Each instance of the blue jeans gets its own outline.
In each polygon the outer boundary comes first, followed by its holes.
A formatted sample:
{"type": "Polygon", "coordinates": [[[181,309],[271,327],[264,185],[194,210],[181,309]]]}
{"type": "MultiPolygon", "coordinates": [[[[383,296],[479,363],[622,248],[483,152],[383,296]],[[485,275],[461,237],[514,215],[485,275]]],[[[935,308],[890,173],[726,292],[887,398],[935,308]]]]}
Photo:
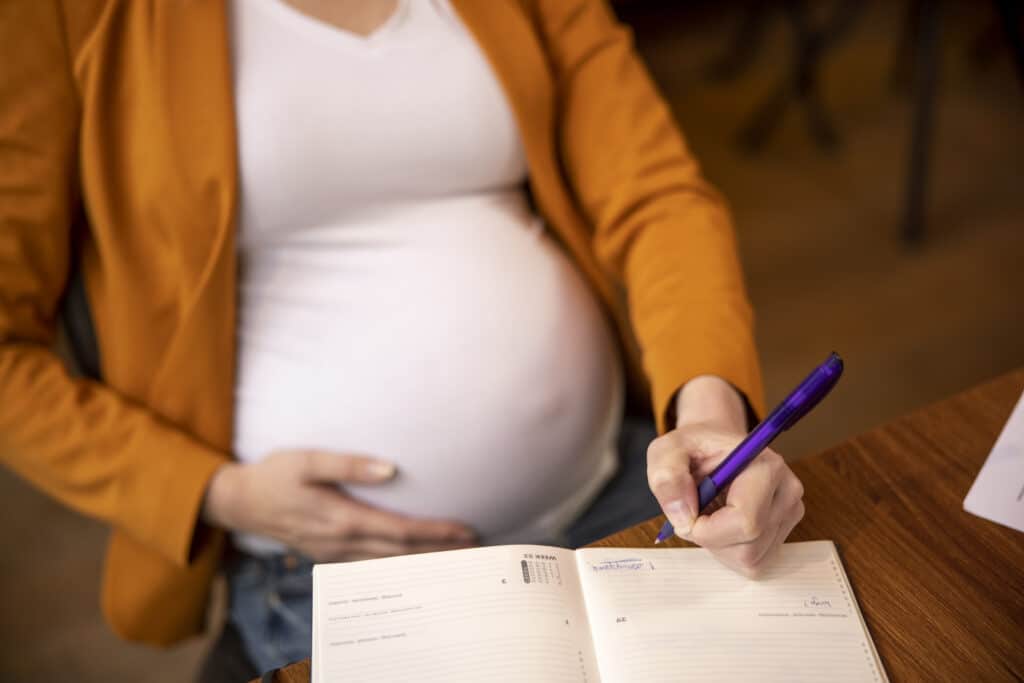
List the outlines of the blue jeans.
{"type": "Polygon", "coordinates": [[[256,557],[243,555],[228,572],[229,594],[229,618],[241,637],[246,653],[258,671],[263,672],[309,657],[311,649],[312,581],[312,562],[293,556],[256,557]]]}
{"type": "MultiPolygon", "coordinates": [[[[229,620],[239,634],[249,659],[258,671],[268,671],[311,656],[312,562],[293,556],[256,557],[242,556],[228,570],[230,608],[229,620]]],[[[653,424],[643,419],[625,418],[619,437],[620,470],[567,532],[567,544],[571,547],[579,547],[659,514],[660,509],[648,487],[646,476],[646,449],[656,435],[653,424]]]]}

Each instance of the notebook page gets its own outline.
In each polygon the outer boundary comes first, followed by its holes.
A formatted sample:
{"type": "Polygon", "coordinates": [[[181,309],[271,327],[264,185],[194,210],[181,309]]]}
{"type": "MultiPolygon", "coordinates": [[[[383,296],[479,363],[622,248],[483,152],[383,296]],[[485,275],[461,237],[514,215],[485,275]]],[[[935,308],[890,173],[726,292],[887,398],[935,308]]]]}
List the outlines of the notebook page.
{"type": "Polygon", "coordinates": [[[364,681],[454,681],[519,680],[592,683],[599,680],[572,550],[523,545],[480,548],[407,556],[360,562],[315,565],[314,574],[313,682],[318,683],[364,681]]]}
{"type": "Polygon", "coordinates": [[[781,681],[879,682],[887,680],[864,624],[835,548],[830,541],[785,544],[769,562],[763,579],[749,580],[725,568],[704,549],[586,549],[577,551],[577,560],[603,682],[637,681],[781,681]]]}

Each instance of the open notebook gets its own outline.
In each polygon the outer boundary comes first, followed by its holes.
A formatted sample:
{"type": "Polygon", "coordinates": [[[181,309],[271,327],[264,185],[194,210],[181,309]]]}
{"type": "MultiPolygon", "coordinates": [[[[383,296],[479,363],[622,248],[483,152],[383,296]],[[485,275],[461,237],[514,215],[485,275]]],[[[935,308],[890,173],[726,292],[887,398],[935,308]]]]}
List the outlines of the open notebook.
{"type": "Polygon", "coordinates": [[[314,569],[312,681],[559,681],[582,683],[680,681],[887,681],[833,543],[826,541],[785,544],[771,560],[762,579],[748,580],[724,568],[705,549],[567,549],[524,545],[481,548],[350,563],[316,565],[314,569]]]}

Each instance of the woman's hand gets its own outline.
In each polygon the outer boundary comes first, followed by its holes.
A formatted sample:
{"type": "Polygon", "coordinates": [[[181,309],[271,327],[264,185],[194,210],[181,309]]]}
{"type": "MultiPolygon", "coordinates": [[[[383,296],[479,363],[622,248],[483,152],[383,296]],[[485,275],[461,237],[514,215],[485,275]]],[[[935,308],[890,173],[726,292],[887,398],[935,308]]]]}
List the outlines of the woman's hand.
{"type": "Polygon", "coordinates": [[[394,465],[372,458],[313,451],[279,451],[258,462],[248,464],[228,463],[217,470],[209,483],[203,509],[203,519],[209,523],[228,529],[270,536],[317,562],[355,560],[475,546],[475,533],[464,525],[450,521],[417,519],[380,510],[350,498],[336,488],[339,483],[375,484],[389,481],[395,474],[394,465]]]}
{"type": "Polygon", "coordinates": [[[746,436],[744,410],[740,397],[726,382],[714,377],[700,377],[691,381],[681,390],[677,403],[677,427],[651,443],[648,452],[648,480],[652,491],[680,537],[706,548],[726,565],[748,576],[756,576],[765,558],[785,540],[804,514],[802,485],[780,455],[771,449],[764,450],[728,487],[723,506],[696,517],[697,497],[696,483],[713,470],[746,436]]]}

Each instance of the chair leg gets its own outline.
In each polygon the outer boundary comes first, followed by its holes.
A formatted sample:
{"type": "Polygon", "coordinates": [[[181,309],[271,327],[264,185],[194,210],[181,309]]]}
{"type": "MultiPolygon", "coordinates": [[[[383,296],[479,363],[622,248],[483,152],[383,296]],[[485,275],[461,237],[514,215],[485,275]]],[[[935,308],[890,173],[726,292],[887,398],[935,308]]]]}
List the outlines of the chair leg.
{"type": "Polygon", "coordinates": [[[919,26],[915,60],[915,90],[906,202],[902,233],[904,240],[910,244],[921,243],[924,233],[924,206],[929,167],[930,148],[932,143],[936,105],[935,96],[940,58],[941,0],[923,3],[918,19],[919,26]]]}
{"type": "Polygon", "coordinates": [[[888,84],[891,91],[895,93],[903,91],[912,87],[912,66],[919,38],[920,18],[923,6],[929,0],[909,0],[906,6],[898,38],[893,48],[892,61],[888,77],[888,84]]]}
{"type": "Polygon", "coordinates": [[[1019,84],[1024,89],[1024,40],[1021,33],[1021,22],[1024,17],[1024,10],[1019,0],[994,0],[1005,35],[1012,52],[1019,84]]]}
{"type": "Polygon", "coordinates": [[[779,84],[776,88],[749,117],[747,121],[740,129],[737,135],[737,141],[742,151],[748,154],[754,154],[762,149],[773,131],[781,121],[792,98],[795,89],[791,79],[779,84]]]}
{"type": "Polygon", "coordinates": [[[741,127],[738,136],[739,145],[745,152],[754,153],[760,150],[780,123],[791,103],[800,105],[804,109],[810,133],[815,142],[826,151],[835,149],[839,143],[839,135],[828,114],[818,90],[818,75],[824,55],[835,47],[839,40],[851,27],[859,13],[861,2],[845,0],[836,3],[832,15],[823,26],[812,26],[810,8],[805,0],[787,0],[781,5],[791,32],[792,61],[780,82],[752,113],[741,127]]]}
{"type": "Polygon", "coordinates": [[[783,5],[786,18],[790,26],[792,53],[792,62],[776,87],[749,116],[746,123],[742,125],[737,137],[740,146],[746,153],[755,153],[763,148],[771,134],[781,122],[791,102],[803,97],[809,80],[806,76],[814,70],[818,53],[814,48],[810,27],[806,15],[808,11],[803,0],[788,0],[783,5]]]}
{"type": "Polygon", "coordinates": [[[752,64],[763,39],[767,22],[769,5],[765,0],[750,0],[742,9],[740,20],[733,38],[726,51],[705,67],[705,78],[713,82],[723,82],[735,79],[752,64]]]}

